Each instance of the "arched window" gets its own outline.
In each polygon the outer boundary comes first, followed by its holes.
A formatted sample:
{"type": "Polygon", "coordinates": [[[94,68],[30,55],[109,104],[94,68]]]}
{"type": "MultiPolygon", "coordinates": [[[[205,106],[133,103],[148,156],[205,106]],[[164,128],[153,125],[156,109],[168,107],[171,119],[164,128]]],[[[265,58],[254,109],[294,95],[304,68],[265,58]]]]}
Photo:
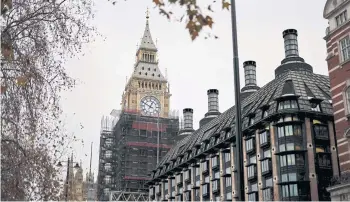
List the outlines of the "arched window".
{"type": "Polygon", "coordinates": [[[348,86],[345,92],[345,94],[347,102],[347,109],[349,115],[350,113],[350,86],[348,86]]]}

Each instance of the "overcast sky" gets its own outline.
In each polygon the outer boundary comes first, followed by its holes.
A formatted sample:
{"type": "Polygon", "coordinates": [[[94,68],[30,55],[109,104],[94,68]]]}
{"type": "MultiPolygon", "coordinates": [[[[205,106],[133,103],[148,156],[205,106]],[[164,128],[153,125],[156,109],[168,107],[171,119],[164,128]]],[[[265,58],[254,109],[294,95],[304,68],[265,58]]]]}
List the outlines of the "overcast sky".
{"type": "MultiPolygon", "coordinates": [[[[136,46],[143,34],[145,26],[145,8],[150,7],[150,28],[153,40],[158,40],[160,70],[165,74],[166,68],[170,84],[171,96],[171,108],[182,112],[182,108],[194,108],[194,125],[197,130],[199,121],[207,111],[207,96],[206,91],[211,88],[219,89],[219,105],[221,113],[234,105],[232,46],[230,12],[221,10],[220,0],[215,7],[213,17],[215,22],[212,32],[220,38],[204,40],[205,32],[192,43],[184,23],[170,22],[163,16],[159,15],[151,0],[119,0],[114,7],[108,0],[98,0],[95,7],[96,17],[93,23],[104,38],[99,38],[94,42],[84,47],[85,56],[68,60],[67,69],[71,76],[78,79],[78,85],[72,91],[63,93],[62,105],[68,132],[85,141],[84,145],[78,144],[74,145],[76,159],[82,159],[84,171],[88,171],[90,150],[90,143],[94,141],[92,167],[97,178],[100,126],[101,115],[108,115],[112,109],[120,109],[121,96],[126,82],[126,77],[130,77],[135,59],[136,46]]],[[[236,0],[238,28],[238,36],[241,82],[241,87],[244,87],[243,70],[242,63],[247,60],[255,60],[257,64],[257,82],[260,88],[274,78],[274,71],[284,57],[284,47],[282,35],[282,31],[289,28],[298,29],[299,52],[306,62],[312,65],[316,74],[327,74],[326,57],[326,45],[323,39],[328,22],[323,17],[323,10],[326,0],[236,0]]]]}

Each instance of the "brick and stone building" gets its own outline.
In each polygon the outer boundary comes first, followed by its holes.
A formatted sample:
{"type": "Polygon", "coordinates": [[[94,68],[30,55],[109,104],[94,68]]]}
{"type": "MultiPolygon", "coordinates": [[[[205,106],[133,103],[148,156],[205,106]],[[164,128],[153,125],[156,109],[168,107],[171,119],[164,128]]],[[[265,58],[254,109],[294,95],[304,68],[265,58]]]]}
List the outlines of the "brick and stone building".
{"type": "Polygon", "coordinates": [[[328,188],[332,195],[332,199],[337,201],[342,200],[350,201],[350,152],[349,148],[350,128],[350,15],[350,0],[327,0],[324,10],[323,17],[328,20],[329,25],[326,30],[326,35],[324,38],[326,42],[327,52],[327,56],[326,60],[328,64],[328,69],[332,99],[337,147],[339,158],[339,173],[336,173],[336,176],[332,183],[333,187],[328,188]]]}
{"type": "Polygon", "coordinates": [[[339,172],[337,146],[334,130],[332,99],[328,76],[316,74],[311,66],[300,57],[298,51],[297,30],[289,29],[283,32],[285,51],[285,57],[275,71],[275,78],[260,89],[256,85],[255,75],[251,76],[254,72],[256,66],[255,62],[249,61],[244,63],[246,86],[242,88],[242,93],[253,91],[248,95],[244,95],[242,100],[243,142],[239,143],[235,142],[235,107],[230,108],[196,130],[173,147],[165,156],[152,174],[152,179],[148,182],[150,200],[167,201],[236,201],[236,194],[239,189],[244,189],[245,201],[309,201],[330,200],[330,196],[326,189],[329,184],[331,178],[339,172]],[[234,179],[237,175],[235,163],[237,159],[236,144],[243,144],[244,182],[238,182],[234,179]]]}

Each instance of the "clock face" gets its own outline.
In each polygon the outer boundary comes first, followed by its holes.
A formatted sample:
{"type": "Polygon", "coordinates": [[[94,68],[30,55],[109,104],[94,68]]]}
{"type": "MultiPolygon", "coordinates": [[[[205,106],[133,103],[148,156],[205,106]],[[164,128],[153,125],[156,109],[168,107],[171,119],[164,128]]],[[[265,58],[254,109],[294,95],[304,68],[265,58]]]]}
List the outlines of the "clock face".
{"type": "Polygon", "coordinates": [[[143,115],[153,116],[157,116],[160,112],[161,109],[159,100],[153,96],[145,96],[145,97],[141,99],[141,103],[140,104],[141,110],[143,115]]]}

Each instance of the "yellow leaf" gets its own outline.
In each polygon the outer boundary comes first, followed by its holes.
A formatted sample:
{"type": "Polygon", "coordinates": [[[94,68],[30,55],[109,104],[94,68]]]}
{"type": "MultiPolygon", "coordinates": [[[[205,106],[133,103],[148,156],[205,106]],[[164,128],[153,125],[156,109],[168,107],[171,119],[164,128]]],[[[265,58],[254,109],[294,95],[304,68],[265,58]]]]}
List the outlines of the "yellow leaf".
{"type": "Polygon", "coordinates": [[[17,84],[21,86],[23,86],[27,83],[28,79],[26,76],[21,76],[17,77],[17,84]]]}
{"type": "Polygon", "coordinates": [[[225,7],[228,11],[229,9],[229,7],[231,4],[225,1],[223,1],[222,4],[222,8],[225,9],[225,7]]]}

